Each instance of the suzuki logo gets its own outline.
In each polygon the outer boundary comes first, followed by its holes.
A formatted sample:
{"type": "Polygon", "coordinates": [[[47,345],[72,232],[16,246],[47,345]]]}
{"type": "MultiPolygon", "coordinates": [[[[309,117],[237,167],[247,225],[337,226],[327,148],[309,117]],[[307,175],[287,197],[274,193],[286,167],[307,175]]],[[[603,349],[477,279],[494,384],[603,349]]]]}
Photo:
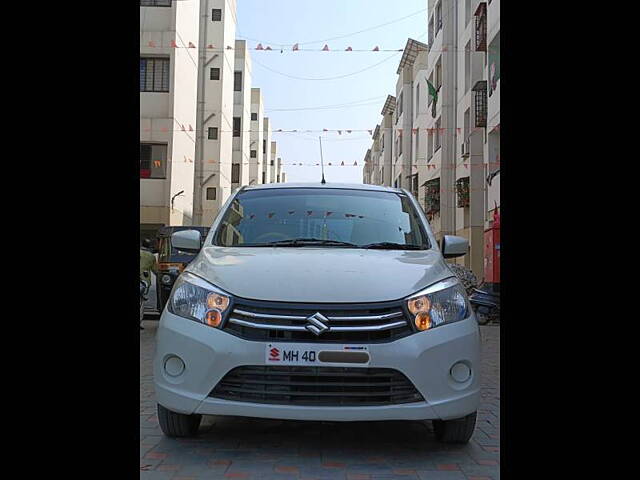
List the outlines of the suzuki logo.
{"type": "Polygon", "coordinates": [[[331,328],[326,325],[330,320],[321,314],[322,313],[317,312],[306,319],[307,321],[307,325],[305,325],[305,329],[313,333],[318,336],[331,328]]]}

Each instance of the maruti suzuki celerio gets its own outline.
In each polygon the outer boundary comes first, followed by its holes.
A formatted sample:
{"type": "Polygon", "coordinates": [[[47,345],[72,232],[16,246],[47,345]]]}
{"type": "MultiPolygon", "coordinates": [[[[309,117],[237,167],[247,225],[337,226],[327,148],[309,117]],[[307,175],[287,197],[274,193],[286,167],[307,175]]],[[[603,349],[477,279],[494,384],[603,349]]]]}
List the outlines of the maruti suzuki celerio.
{"type": "Polygon", "coordinates": [[[439,246],[419,204],[407,190],[369,185],[314,184],[282,184],[241,187],[221,209],[201,248],[200,232],[182,231],[172,234],[172,244],[183,251],[200,252],[176,281],[158,327],[154,377],[161,431],[172,437],[196,435],[203,414],[303,420],[340,421],[432,420],[436,437],[443,442],[467,442],[473,433],[479,401],[480,338],[477,323],[463,287],[443,259],[467,254],[468,242],[463,237],[445,236],[439,246]]]}

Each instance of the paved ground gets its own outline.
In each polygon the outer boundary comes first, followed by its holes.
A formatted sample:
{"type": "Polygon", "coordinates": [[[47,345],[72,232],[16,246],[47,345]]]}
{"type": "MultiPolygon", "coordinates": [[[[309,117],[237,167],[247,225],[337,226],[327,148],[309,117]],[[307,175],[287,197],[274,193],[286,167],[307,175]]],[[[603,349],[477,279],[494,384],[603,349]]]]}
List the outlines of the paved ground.
{"type": "Polygon", "coordinates": [[[470,443],[464,446],[442,445],[436,442],[430,422],[331,423],[263,420],[203,416],[199,437],[187,440],[170,439],[162,436],[156,417],[151,365],[157,321],[145,321],[141,333],[140,381],[141,393],[140,422],[140,479],[240,479],[263,480],[271,479],[366,480],[499,480],[500,447],[499,326],[481,326],[483,343],[483,398],[474,435],[470,443]]]}

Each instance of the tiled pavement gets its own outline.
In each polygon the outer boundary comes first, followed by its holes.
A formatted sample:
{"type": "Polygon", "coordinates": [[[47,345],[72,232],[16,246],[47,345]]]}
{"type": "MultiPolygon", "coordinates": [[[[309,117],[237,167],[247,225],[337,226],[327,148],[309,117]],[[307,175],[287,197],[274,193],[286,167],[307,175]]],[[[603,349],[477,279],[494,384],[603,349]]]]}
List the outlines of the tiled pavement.
{"type": "Polygon", "coordinates": [[[483,385],[482,402],[474,435],[468,446],[443,445],[436,442],[430,422],[402,422],[334,423],[264,420],[204,416],[199,436],[193,439],[170,439],[162,436],[156,415],[151,366],[157,321],[144,321],[140,344],[140,440],[140,479],[217,479],[286,480],[290,479],[347,480],[499,480],[500,446],[499,325],[482,326],[483,362],[483,385]]]}

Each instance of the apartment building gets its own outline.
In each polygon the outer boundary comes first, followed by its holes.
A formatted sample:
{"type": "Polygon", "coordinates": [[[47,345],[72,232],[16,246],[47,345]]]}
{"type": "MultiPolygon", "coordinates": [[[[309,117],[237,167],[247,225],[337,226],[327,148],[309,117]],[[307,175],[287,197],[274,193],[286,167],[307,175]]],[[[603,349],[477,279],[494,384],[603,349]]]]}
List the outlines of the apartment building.
{"type": "Polygon", "coordinates": [[[500,205],[500,0],[484,2],[476,0],[429,0],[428,5],[428,47],[409,38],[399,66],[394,109],[390,104],[391,95],[385,104],[380,131],[376,128],[363,177],[364,182],[404,187],[416,194],[428,217],[437,238],[449,233],[464,236],[470,241],[470,254],[456,260],[471,268],[479,278],[486,278],[484,266],[499,263],[499,241],[493,223],[494,209],[500,205]],[[391,133],[391,174],[387,184],[386,172],[379,176],[377,169],[386,164],[388,150],[383,132],[391,133]],[[386,123],[390,112],[393,117],[392,125],[386,123]],[[434,96],[429,84],[436,90],[434,96]]]}
{"type": "Polygon", "coordinates": [[[277,165],[276,165],[278,158],[277,142],[272,140],[271,145],[271,157],[269,165],[269,177],[270,179],[269,183],[277,183],[276,175],[277,177],[277,165]]]}
{"type": "Polygon", "coordinates": [[[245,40],[235,40],[234,88],[233,127],[233,143],[232,190],[249,183],[251,128],[251,72],[250,57],[245,40]]]}
{"type": "Polygon", "coordinates": [[[176,2],[157,0],[140,1],[140,218],[141,238],[152,237],[160,226],[169,224],[188,225],[193,221],[193,184],[195,160],[195,141],[197,90],[197,64],[193,64],[194,53],[186,48],[175,48],[171,45],[187,47],[183,40],[197,38],[199,23],[199,2],[176,2]]]}
{"type": "Polygon", "coordinates": [[[263,183],[264,141],[264,109],[261,88],[251,88],[251,111],[249,157],[249,185],[263,183]]]}
{"type": "Polygon", "coordinates": [[[381,111],[382,119],[379,139],[380,145],[380,151],[378,159],[379,174],[378,179],[382,185],[391,186],[393,185],[394,172],[393,171],[394,141],[394,118],[396,107],[396,96],[388,95],[381,111]]]}
{"type": "Polygon", "coordinates": [[[272,153],[271,140],[272,132],[269,118],[265,116],[263,123],[263,138],[262,142],[263,146],[263,155],[262,174],[262,184],[271,183],[271,158],[272,160],[271,151],[272,153]]]}
{"type": "Polygon", "coordinates": [[[364,158],[363,177],[363,184],[376,184],[375,177],[375,172],[373,167],[373,163],[371,155],[371,149],[368,149],[366,153],[364,158]]]}

